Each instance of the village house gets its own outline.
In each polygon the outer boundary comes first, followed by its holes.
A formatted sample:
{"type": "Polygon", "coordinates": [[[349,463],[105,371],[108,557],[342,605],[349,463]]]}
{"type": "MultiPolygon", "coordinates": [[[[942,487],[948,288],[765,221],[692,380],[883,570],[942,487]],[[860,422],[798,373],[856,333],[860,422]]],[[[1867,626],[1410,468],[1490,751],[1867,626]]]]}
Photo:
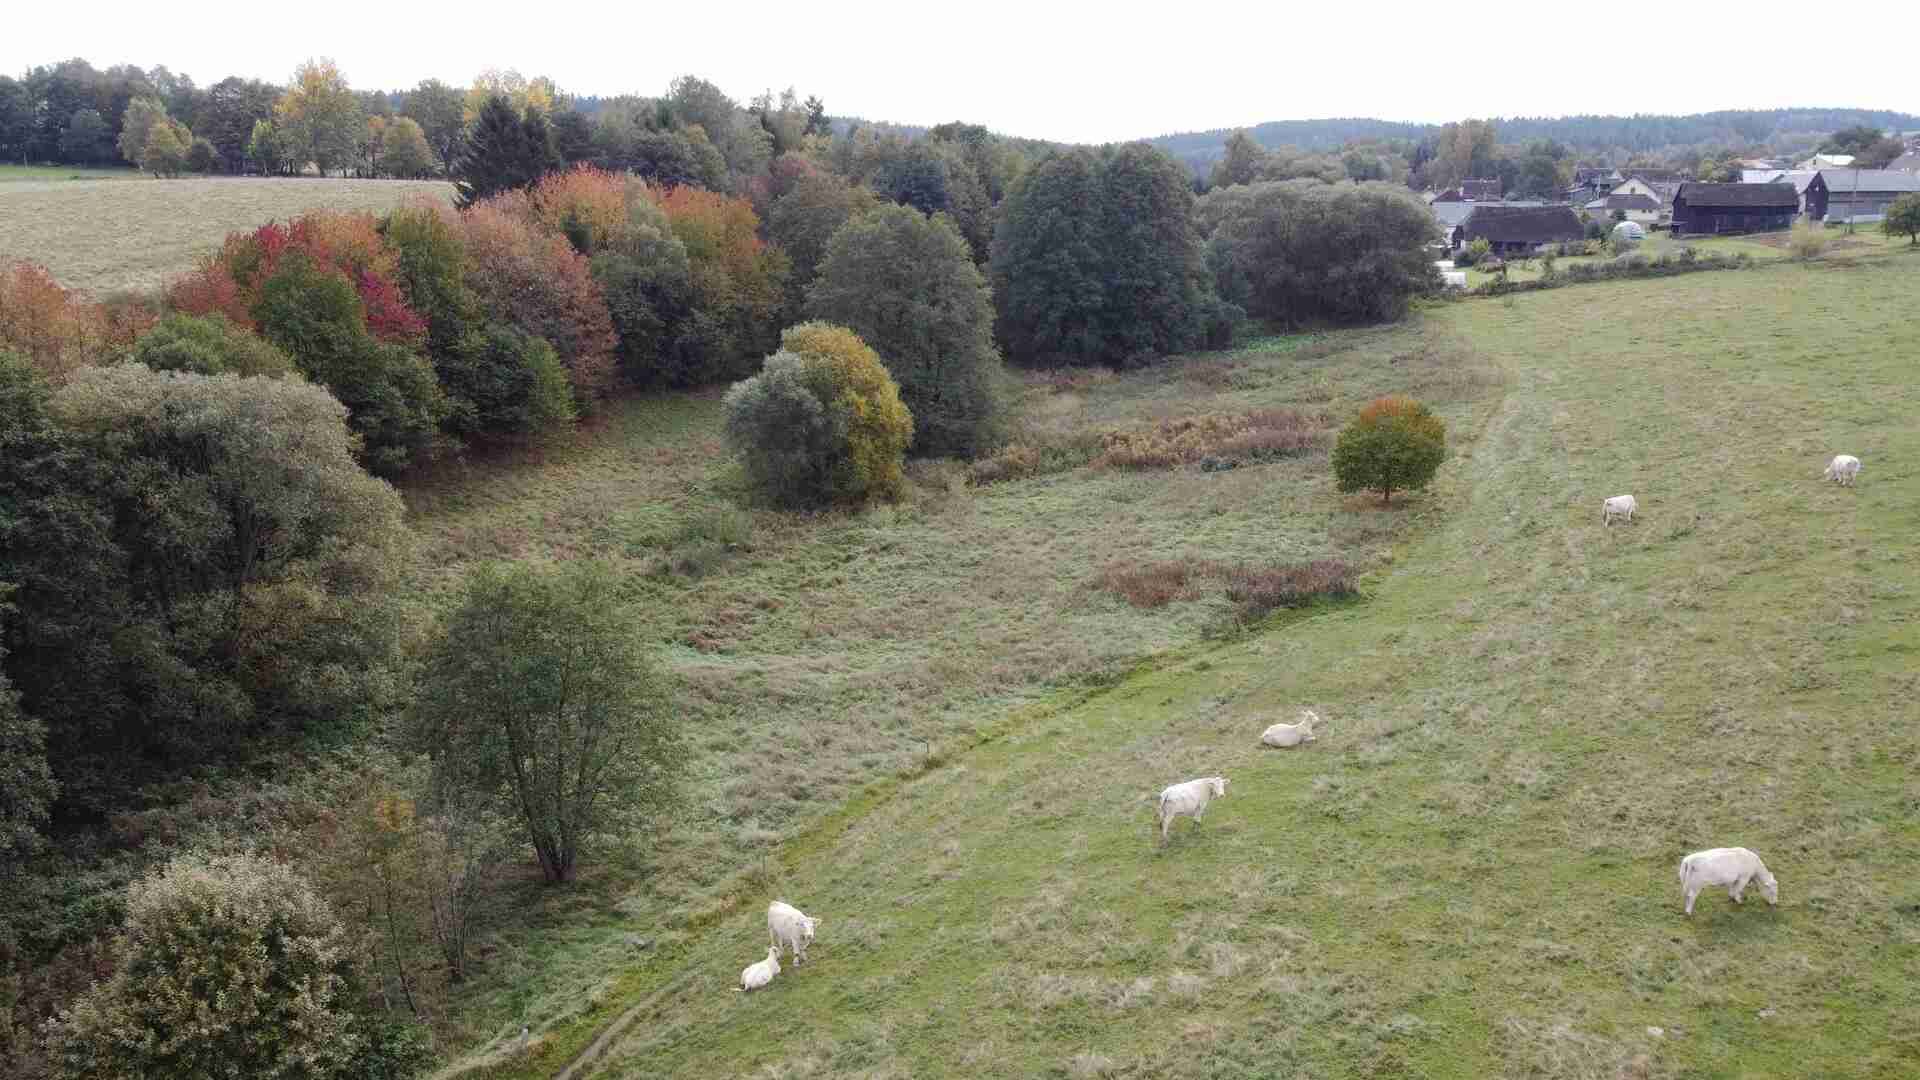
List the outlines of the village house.
{"type": "Polygon", "coordinates": [[[1920,151],[1910,151],[1896,158],[1887,166],[1888,170],[1916,173],[1920,173],[1920,151]]]}
{"type": "Polygon", "coordinates": [[[1484,202],[1499,201],[1503,193],[1502,182],[1497,178],[1463,180],[1459,187],[1444,190],[1433,198],[1432,203],[1451,202],[1484,202]]]}
{"type": "Polygon", "coordinates": [[[1823,169],[1816,173],[1806,187],[1803,202],[1804,210],[1810,219],[1830,222],[1877,222],[1883,220],[1891,203],[1902,195],[1920,192],[1920,174],[1889,169],[1823,169]]]}
{"type": "Polygon", "coordinates": [[[1583,210],[1592,217],[1605,221],[1630,221],[1649,227],[1663,223],[1670,214],[1671,197],[1678,187],[1678,182],[1649,181],[1643,174],[1636,173],[1613,188],[1604,196],[1583,204],[1583,210]]]}
{"type": "Polygon", "coordinates": [[[1674,198],[1672,209],[1672,235],[1759,232],[1789,228],[1799,212],[1799,197],[1790,183],[1746,184],[1688,182],[1681,185],[1674,198]]]}
{"type": "Polygon", "coordinates": [[[1584,236],[1583,226],[1571,207],[1563,204],[1536,206],[1505,206],[1484,204],[1475,206],[1467,218],[1451,233],[1451,246],[1456,249],[1463,248],[1477,239],[1487,239],[1492,253],[1502,255],[1529,255],[1545,244],[1580,241],[1584,236]]]}

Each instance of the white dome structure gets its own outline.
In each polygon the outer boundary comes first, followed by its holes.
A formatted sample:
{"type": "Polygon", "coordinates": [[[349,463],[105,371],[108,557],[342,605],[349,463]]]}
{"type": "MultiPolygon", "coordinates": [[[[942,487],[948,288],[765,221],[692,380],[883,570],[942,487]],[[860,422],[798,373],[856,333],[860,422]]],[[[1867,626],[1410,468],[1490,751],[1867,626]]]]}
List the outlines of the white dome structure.
{"type": "Polygon", "coordinates": [[[1637,244],[1645,240],[1646,236],[1645,229],[1638,223],[1630,221],[1623,221],[1615,225],[1611,231],[1611,237],[1617,245],[1622,242],[1637,244]]]}

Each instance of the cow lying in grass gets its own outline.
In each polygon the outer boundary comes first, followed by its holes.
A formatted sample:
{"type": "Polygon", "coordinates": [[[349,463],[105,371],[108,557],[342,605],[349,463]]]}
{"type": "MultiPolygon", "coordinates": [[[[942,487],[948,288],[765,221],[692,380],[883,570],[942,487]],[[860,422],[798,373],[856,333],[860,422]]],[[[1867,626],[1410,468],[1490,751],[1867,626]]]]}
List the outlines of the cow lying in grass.
{"type": "Polygon", "coordinates": [[[766,959],[743,969],[740,976],[740,984],[737,989],[743,992],[766,987],[781,970],[779,962],[780,948],[775,946],[769,948],[766,959]]]}
{"type": "Polygon", "coordinates": [[[1317,739],[1312,728],[1320,719],[1313,710],[1303,709],[1300,714],[1298,722],[1293,724],[1277,723],[1270,726],[1263,732],[1261,740],[1264,745],[1283,748],[1289,748],[1317,739]]]}

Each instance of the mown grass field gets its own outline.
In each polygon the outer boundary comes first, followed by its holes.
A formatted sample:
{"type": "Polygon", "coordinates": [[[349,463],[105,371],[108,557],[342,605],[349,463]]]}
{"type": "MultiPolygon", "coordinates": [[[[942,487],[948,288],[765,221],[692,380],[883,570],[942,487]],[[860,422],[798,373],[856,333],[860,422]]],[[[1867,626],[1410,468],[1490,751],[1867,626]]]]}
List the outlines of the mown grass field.
{"type": "Polygon", "coordinates": [[[101,296],[122,289],[152,289],[193,266],[195,257],[218,247],[226,234],[321,208],[385,212],[411,196],[451,199],[452,185],[439,181],[352,180],[308,178],[198,178],[162,180],[132,178],[68,180],[61,175],[0,184],[0,256],[44,264],[62,284],[101,296]]]}
{"type": "MultiPolygon", "coordinates": [[[[628,1021],[570,1076],[1908,1077],[1920,1070],[1920,659],[1920,424],[1915,424],[1920,260],[1893,258],[1593,285],[1447,307],[1299,366],[1277,347],[1239,357],[1277,396],[1325,382],[1335,411],[1380,388],[1449,394],[1456,453],[1434,489],[1393,518],[1332,494],[1319,456],[1225,475],[1053,476],[993,486],[935,508],[801,527],[791,583],[815,582],[808,615],[835,632],[754,630],[787,656],[734,654],[730,682],[748,687],[739,720],[709,726],[702,806],[724,812],[729,784],[773,780],[734,810],[757,814],[799,776],[841,766],[848,781],[912,759],[842,762],[847,739],[998,732],[827,814],[827,797],[737,879],[739,840],[683,841],[647,881],[532,903],[523,940],[502,944],[528,977],[518,1007],[540,1037],[518,1052],[504,1039],[490,1075],[550,1076],[614,1016],[628,1021]],[[1093,692],[965,693],[958,707],[915,682],[890,710],[842,693],[873,679],[848,657],[914,651],[902,619],[936,627],[991,607],[968,649],[940,644],[964,669],[1022,653],[1022,614],[1062,602],[1048,587],[1144,549],[1327,543],[1362,521],[1397,523],[1373,540],[1366,599],[1215,644],[1170,630],[1181,614],[1062,617],[1050,638],[1165,653],[1147,669],[1093,692]],[[1780,908],[1710,894],[1684,919],[1673,867],[1685,851],[1736,843],[1759,850],[1780,879],[1780,908]],[[764,902],[777,895],[825,919],[810,962],[754,996],[731,992],[739,968],[764,954],[764,902]],[[1150,795],[1169,782],[1218,772],[1233,779],[1228,798],[1161,850],[1152,845],[1150,795]],[[1308,704],[1328,719],[1318,743],[1299,751],[1261,751],[1258,730],[1308,704]],[[704,914],[666,919],[695,857],[721,860],[704,914]],[[1844,449],[1867,463],[1856,490],[1818,482],[1826,457],[1844,449]],[[1624,490],[1640,497],[1636,524],[1603,529],[1598,502],[1624,490]],[[1458,371],[1494,364],[1503,383],[1402,362],[1420,341],[1458,371]],[[941,513],[989,520],[963,547],[938,546],[941,513]],[[756,669],[818,680],[819,703],[750,675],[756,669]],[[849,615],[855,596],[888,599],[889,621],[849,615]],[[993,542],[992,557],[956,568],[962,550],[993,542]],[[825,566],[831,536],[854,558],[825,566]]],[[[415,500],[446,561],[490,536],[546,536],[550,551],[592,548],[595,516],[632,511],[588,459],[519,471],[524,504],[415,500]]],[[[622,414],[630,434],[595,452],[626,463],[629,489],[683,508],[704,490],[652,447],[706,427],[684,406],[622,414]]],[[[1139,409],[1180,377],[1178,366],[1112,384],[1116,412],[1139,409]]],[[[692,622],[735,586],[719,571],[680,605],[692,622]]],[[[684,652],[675,666],[693,680],[718,661],[684,652]]],[[[501,554],[540,554],[533,539],[497,540],[501,554]]]]}
{"type": "Polygon", "coordinates": [[[120,179],[137,179],[143,177],[139,171],[130,167],[117,167],[101,168],[80,166],[0,164],[0,183],[39,181],[97,180],[120,179]]]}

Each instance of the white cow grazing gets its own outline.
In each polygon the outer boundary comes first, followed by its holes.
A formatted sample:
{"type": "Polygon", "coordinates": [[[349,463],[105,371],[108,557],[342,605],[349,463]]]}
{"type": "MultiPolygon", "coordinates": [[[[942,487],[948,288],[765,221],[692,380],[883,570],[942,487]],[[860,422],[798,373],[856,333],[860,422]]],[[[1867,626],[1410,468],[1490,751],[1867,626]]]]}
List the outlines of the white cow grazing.
{"type": "Polygon", "coordinates": [[[1611,523],[1615,517],[1620,517],[1630,523],[1637,508],[1637,501],[1633,495],[1627,494],[1607,498],[1603,503],[1603,526],[1611,523]]]}
{"type": "Polygon", "coordinates": [[[1225,777],[1211,777],[1192,780],[1167,787],[1160,793],[1157,803],[1157,821],[1160,827],[1160,838],[1163,843],[1167,838],[1174,818],[1184,815],[1193,816],[1197,822],[1203,819],[1204,813],[1211,800],[1225,795],[1228,781],[1225,777]]]}
{"type": "Polygon", "coordinates": [[[1762,895],[1770,905],[1777,904],[1777,880],[1766,868],[1757,854],[1743,847],[1704,850],[1687,855],[1680,862],[1679,875],[1683,890],[1685,913],[1691,915],[1697,895],[1707,886],[1726,886],[1734,903],[1741,903],[1743,892],[1750,882],[1757,881],[1762,895]]]}
{"type": "Polygon", "coordinates": [[[1297,724],[1276,723],[1270,726],[1263,732],[1261,739],[1262,743],[1269,746],[1285,748],[1293,747],[1316,739],[1312,726],[1321,720],[1315,712],[1309,709],[1302,709],[1297,724]]]}
{"type": "Polygon", "coordinates": [[[766,959],[743,969],[740,976],[740,985],[737,989],[744,992],[762,988],[769,984],[781,969],[779,962],[780,949],[776,946],[769,948],[766,959]]]}
{"type": "Polygon", "coordinates": [[[776,950],[787,948],[792,950],[795,965],[804,962],[806,950],[813,940],[820,919],[807,916],[798,909],[781,900],[775,900],[768,908],[767,921],[771,941],[776,950]]]}
{"type": "Polygon", "coordinates": [[[1862,467],[1859,459],[1851,455],[1841,454],[1834,457],[1823,474],[1821,479],[1833,481],[1843,486],[1852,486],[1862,467]]]}

